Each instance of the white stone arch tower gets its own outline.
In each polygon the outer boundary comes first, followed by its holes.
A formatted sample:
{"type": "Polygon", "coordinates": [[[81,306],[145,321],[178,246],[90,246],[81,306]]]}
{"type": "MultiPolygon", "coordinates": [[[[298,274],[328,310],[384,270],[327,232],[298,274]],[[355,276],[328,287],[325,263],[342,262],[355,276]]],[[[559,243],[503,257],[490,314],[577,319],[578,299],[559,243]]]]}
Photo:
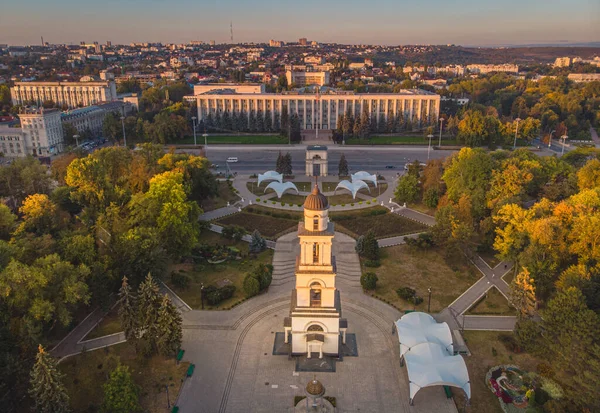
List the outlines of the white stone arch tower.
{"type": "Polygon", "coordinates": [[[291,354],[298,355],[306,354],[308,358],[313,354],[338,356],[340,352],[340,341],[345,342],[346,320],[341,318],[341,305],[339,291],[336,287],[336,274],[335,259],[332,253],[332,243],[334,236],[334,228],[328,217],[329,203],[316,184],[312,192],[308,196],[304,204],[304,221],[299,223],[298,234],[300,241],[300,253],[296,262],[296,282],[291,301],[290,314],[284,321],[286,344],[291,336],[291,354]],[[344,333],[341,337],[340,330],[344,333]]]}

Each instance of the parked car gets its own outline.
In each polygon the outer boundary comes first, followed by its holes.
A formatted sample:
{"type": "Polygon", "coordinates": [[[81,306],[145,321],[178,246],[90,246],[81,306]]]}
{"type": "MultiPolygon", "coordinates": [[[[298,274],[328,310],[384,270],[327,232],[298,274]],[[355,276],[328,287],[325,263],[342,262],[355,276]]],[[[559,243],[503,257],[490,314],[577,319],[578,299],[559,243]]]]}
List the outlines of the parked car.
{"type": "Polygon", "coordinates": [[[386,165],[385,168],[388,169],[393,169],[396,167],[393,165],[386,165]]]}
{"type": "Polygon", "coordinates": [[[228,157],[227,160],[227,162],[233,163],[237,163],[238,162],[238,158],[236,157],[228,157]]]}

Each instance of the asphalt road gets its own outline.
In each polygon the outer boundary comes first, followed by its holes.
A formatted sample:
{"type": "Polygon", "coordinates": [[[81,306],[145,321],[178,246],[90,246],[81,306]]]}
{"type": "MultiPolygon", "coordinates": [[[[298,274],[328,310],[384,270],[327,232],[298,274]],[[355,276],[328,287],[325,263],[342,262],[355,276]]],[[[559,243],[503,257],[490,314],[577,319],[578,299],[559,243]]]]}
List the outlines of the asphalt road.
{"type": "MultiPolygon", "coordinates": [[[[381,147],[350,147],[330,146],[328,151],[329,155],[328,165],[330,174],[336,174],[341,154],[345,154],[351,172],[365,170],[371,173],[377,173],[397,171],[403,170],[405,164],[415,160],[426,162],[428,157],[427,148],[419,147],[401,147],[397,148],[381,147]],[[395,168],[385,168],[391,165],[395,168]]],[[[226,167],[226,158],[231,157],[237,157],[239,161],[235,163],[229,163],[232,172],[243,174],[261,173],[274,168],[280,150],[284,154],[289,151],[292,157],[292,168],[295,173],[305,172],[305,146],[264,146],[260,147],[254,146],[250,147],[241,145],[229,146],[209,146],[207,153],[209,160],[213,163],[219,165],[219,171],[224,171],[226,167]]],[[[430,150],[430,158],[444,158],[455,152],[445,150],[430,150]]]]}

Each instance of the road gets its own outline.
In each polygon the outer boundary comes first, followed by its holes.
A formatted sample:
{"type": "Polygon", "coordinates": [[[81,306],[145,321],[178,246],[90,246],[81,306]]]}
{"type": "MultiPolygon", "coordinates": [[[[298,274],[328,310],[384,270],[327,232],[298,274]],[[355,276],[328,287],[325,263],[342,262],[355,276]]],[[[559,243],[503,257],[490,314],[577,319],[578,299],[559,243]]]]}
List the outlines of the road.
{"type": "MultiPolygon", "coordinates": [[[[275,162],[279,151],[284,153],[290,152],[292,159],[292,170],[297,173],[305,171],[305,145],[291,145],[250,146],[244,145],[216,146],[209,145],[207,153],[209,160],[213,163],[219,165],[219,171],[224,171],[227,157],[238,157],[239,163],[228,163],[232,171],[241,174],[261,173],[270,169],[275,169],[275,162]]],[[[427,147],[351,147],[329,146],[329,159],[328,164],[330,173],[336,175],[341,154],[345,154],[351,172],[365,170],[374,173],[390,172],[403,170],[404,165],[416,159],[423,162],[427,160],[427,147]],[[395,169],[385,169],[389,165],[393,165],[395,169]]],[[[449,150],[431,150],[429,158],[444,158],[455,152],[449,150]]]]}

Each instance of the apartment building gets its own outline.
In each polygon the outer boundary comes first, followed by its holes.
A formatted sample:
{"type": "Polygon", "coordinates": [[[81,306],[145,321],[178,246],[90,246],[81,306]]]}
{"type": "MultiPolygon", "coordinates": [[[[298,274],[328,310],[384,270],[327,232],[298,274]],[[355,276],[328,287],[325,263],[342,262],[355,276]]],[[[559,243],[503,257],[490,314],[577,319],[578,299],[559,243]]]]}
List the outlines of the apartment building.
{"type": "Polygon", "coordinates": [[[518,65],[510,64],[501,64],[495,65],[491,64],[487,65],[483,64],[469,64],[466,68],[469,72],[474,73],[485,74],[495,72],[518,73],[519,69],[518,65]]]}
{"type": "Polygon", "coordinates": [[[295,84],[299,87],[308,86],[312,85],[325,86],[329,85],[330,81],[330,73],[327,71],[315,72],[317,71],[291,71],[286,71],[286,76],[288,84],[289,85],[295,84]]]}
{"type": "Polygon", "coordinates": [[[572,74],[568,74],[568,79],[574,82],[579,83],[584,83],[589,82],[600,81],[600,73],[570,73],[572,74]]]}

